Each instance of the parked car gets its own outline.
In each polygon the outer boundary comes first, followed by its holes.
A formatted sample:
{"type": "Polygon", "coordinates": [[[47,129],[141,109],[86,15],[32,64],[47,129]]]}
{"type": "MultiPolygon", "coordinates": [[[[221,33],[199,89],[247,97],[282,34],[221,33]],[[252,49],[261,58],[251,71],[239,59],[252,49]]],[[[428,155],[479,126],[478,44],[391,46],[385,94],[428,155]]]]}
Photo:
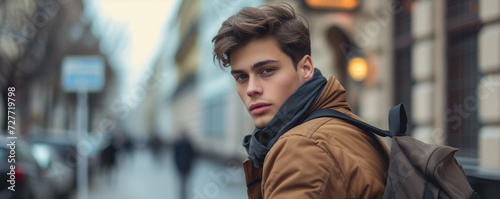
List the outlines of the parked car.
{"type": "Polygon", "coordinates": [[[76,171],[74,166],[73,168],[70,162],[66,162],[64,157],[57,150],[57,146],[52,143],[37,142],[33,142],[31,147],[34,158],[37,162],[40,167],[45,171],[45,177],[50,185],[51,189],[54,191],[56,198],[68,198],[69,196],[75,188],[76,180],[76,171]]]}
{"type": "Polygon", "coordinates": [[[12,175],[7,175],[8,178],[14,180],[15,184],[12,184],[6,180],[0,180],[0,198],[5,199],[51,199],[55,198],[55,194],[46,176],[46,171],[40,167],[38,163],[34,158],[32,154],[31,147],[27,142],[20,138],[16,139],[8,139],[4,136],[0,134],[0,161],[0,173],[4,174],[11,173],[16,173],[12,175]],[[16,191],[9,190],[10,185],[16,191]]]}
{"type": "MultiPolygon", "coordinates": [[[[77,151],[77,143],[66,137],[32,137],[30,140],[35,158],[39,163],[41,167],[48,171],[47,175],[54,190],[58,198],[67,198],[72,192],[76,191],[78,167],[79,167],[78,160],[80,156],[77,151]]],[[[96,171],[99,167],[98,162],[99,147],[92,147],[90,152],[88,152],[88,182],[90,183],[96,171]]]]}

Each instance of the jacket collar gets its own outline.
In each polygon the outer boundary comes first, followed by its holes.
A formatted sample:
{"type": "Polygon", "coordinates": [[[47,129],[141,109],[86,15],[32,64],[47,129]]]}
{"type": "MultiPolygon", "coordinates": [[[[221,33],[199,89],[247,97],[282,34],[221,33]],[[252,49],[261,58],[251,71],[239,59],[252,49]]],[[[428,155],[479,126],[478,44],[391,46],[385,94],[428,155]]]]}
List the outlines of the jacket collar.
{"type": "Polygon", "coordinates": [[[332,75],[328,78],[328,81],[319,97],[309,110],[307,111],[306,116],[312,112],[316,110],[325,108],[338,110],[342,112],[351,111],[351,107],[349,105],[347,101],[347,96],[346,91],[339,81],[332,75]]]}
{"type": "Polygon", "coordinates": [[[255,167],[253,161],[248,158],[242,163],[245,175],[246,182],[247,188],[247,194],[249,199],[258,199],[262,198],[262,191],[261,187],[262,179],[262,168],[259,168],[255,167]]]}

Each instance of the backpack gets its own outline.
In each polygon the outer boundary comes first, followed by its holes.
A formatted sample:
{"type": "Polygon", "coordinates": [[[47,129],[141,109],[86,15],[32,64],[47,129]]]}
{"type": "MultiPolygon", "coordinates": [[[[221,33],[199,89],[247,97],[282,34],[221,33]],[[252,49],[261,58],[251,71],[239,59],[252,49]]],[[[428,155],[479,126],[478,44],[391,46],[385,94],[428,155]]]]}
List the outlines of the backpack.
{"type": "MultiPolygon", "coordinates": [[[[479,195],[472,189],[468,182],[464,171],[453,155],[458,149],[452,147],[427,144],[420,141],[412,137],[406,135],[406,129],[407,119],[403,104],[399,104],[391,109],[389,113],[389,131],[379,129],[361,121],[352,118],[340,112],[330,109],[321,109],[314,111],[304,119],[304,123],[310,120],[321,117],[332,117],[341,119],[361,129],[368,135],[374,139],[376,139],[374,134],[385,137],[391,137],[392,144],[389,158],[386,153],[381,153],[384,158],[389,162],[386,185],[383,197],[384,199],[403,198],[407,199],[414,198],[425,199],[448,198],[456,199],[460,198],[479,199],[479,195]]],[[[377,141],[379,150],[386,151],[381,148],[382,144],[377,141]]]]}

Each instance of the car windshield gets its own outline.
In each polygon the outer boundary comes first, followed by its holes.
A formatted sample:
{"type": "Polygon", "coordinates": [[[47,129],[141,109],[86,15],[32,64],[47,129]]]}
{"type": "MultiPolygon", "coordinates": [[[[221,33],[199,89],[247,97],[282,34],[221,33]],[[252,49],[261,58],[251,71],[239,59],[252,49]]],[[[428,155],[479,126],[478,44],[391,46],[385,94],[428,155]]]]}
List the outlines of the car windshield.
{"type": "Polygon", "coordinates": [[[33,156],[37,163],[43,168],[48,168],[50,161],[50,147],[44,144],[40,144],[36,143],[38,144],[33,144],[32,148],[31,146],[33,156]]]}

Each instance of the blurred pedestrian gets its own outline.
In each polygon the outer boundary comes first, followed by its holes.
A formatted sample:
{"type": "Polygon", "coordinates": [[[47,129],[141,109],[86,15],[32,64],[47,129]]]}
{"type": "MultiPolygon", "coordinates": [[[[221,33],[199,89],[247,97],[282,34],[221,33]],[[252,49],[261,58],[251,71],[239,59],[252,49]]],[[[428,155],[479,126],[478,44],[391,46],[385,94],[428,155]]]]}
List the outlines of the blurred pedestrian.
{"type": "Polygon", "coordinates": [[[152,154],[153,154],[154,160],[155,161],[157,165],[161,165],[162,157],[162,150],[163,144],[159,136],[155,133],[153,133],[150,138],[150,141],[149,141],[152,154]]]}
{"type": "Polygon", "coordinates": [[[115,174],[117,158],[117,154],[118,148],[121,146],[116,146],[119,144],[117,139],[116,136],[112,136],[109,140],[108,144],[105,147],[101,152],[101,172],[103,176],[107,178],[109,183],[111,183],[115,180],[113,180],[115,174]]]}
{"type": "Polygon", "coordinates": [[[332,76],[328,80],[313,66],[308,26],[306,20],[295,12],[290,4],[283,3],[275,5],[266,5],[255,8],[246,7],[223,22],[218,34],[213,38],[215,58],[219,60],[221,67],[230,67],[231,73],[235,80],[236,90],[254,121],[256,127],[253,133],[244,138],[243,145],[249,153],[249,158],[244,161],[248,198],[381,198],[385,188],[388,150],[378,137],[369,135],[342,120],[326,117],[315,119],[302,123],[309,113],[321,109],[335,109],[355,119],[362,120],[353,113],[346,99],[346,91],[337,79],[332,76]]]}
{"type": "Polygon", "coordinates": [[[127,133],[124,133],[123,136],[123,142],[122,152],[125,156],[126,161],[133,161],[133,156],[134,144],[132,136],[127,133]]]}
{"type": "Polygon", "coordinates": [[[187,199],[187,181],[192,165],[195,154],[187,133],[183,131],[180,135],[180,137],[174,144],[174,152],[175,162],[179,173],[180,179],[180,185],[181,187],[180,191],[181,199],[187,199]]]}

